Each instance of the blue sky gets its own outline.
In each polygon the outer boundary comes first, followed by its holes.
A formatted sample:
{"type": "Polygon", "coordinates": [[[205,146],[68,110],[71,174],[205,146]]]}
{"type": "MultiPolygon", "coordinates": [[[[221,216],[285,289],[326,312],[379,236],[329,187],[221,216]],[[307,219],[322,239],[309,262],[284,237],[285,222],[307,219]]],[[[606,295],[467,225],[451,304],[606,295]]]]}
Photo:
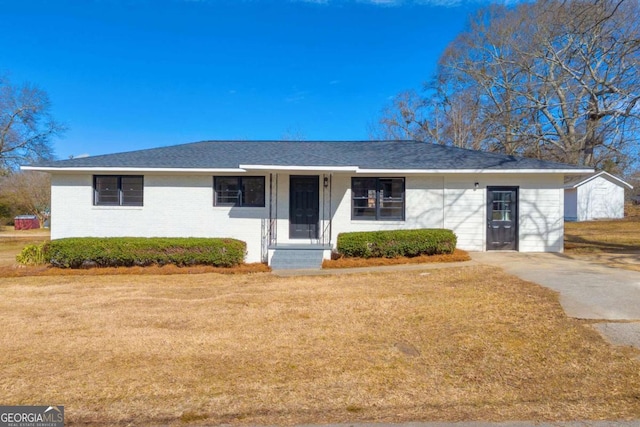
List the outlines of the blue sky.
{"type": "Polygon", "coordinates": [[[377,1],[335,0],[319,1],[115,0],[0,0],[3,24],[0,28],[0,71],[15,83],[32,82],[49,93],[54,116],[69,127],[63,138],[54,140],[57,158],[101,154],[212,139],[278,139],[297,135],[307,140],[369,139],[369,127],[394,95],[405,89],[418,89],[433,73],[442,50],[464,27],[468,14],[487,2],[467,0],[377,1]]]}

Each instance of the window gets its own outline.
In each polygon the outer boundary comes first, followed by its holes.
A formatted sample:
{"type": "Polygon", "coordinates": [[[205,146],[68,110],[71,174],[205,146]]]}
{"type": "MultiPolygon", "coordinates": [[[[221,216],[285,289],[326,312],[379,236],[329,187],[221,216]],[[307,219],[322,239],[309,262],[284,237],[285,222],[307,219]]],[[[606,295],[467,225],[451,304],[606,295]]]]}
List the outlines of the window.
{"type": "Polygon", "coordinates": [[[512,195],[515,193],[511,190],[507,191],[503,191],[496,190],[492,191],[493,195],[492,208],[492,220],[497,221],[511,221],[512,213],[512,195]]]}
{"type": "Polygon", "coordinates": [[[352,219],[365,220],[404,220],[405,200],[404,202],[405,186],[405,182],[404,178],[352,178],[352,219]]]}
{"type": "Polygon", "coordinates": [[[143,176],[129,176],[103,175],[101,176],[94,176],[94,205],[99,206],[143,206],[143,176]]]}
{"type": "Polygon", "coordinates": [[[265,207],[265,178],[252,176],[241,177],[233,176],[219,176],[214,178],[214,206],[221,206],[252,207],[265,207]]]}

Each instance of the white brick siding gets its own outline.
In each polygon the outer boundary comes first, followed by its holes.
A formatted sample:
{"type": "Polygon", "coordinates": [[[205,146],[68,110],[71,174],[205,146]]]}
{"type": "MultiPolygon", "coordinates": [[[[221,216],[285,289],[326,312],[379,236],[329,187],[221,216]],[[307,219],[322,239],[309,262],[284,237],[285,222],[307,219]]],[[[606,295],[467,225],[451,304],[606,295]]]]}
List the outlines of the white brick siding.
{"type": "Polygon", "coordinates": [[[268,205],[264,208],[213,207],[213,179],[211,175],[144,175],[144,207],[108,206],[93,206],[93,198],[92,175],[70,175],[53,174],[52,179],[52,211],[51,232],[52,239],[67,237],[103,237],[126,236],[155,237],[231,237],[247,242],[247,262],[259,262],[261,257],[261,238],[263,218],[268,218],[268,205]]]}
{"type": "MultiPolygon", "coordinates": [[[[323,174],[319,173],[321,224],[328,232],[331,217],[331,242],[334,246],[339,232],[421,228],[450,228],[458,235],[458,248],[480,251],[486,248],[486,186],[519,186],[519,249],[526,252],[543,251],[560,252],[563,247],[563,175],[557,174],[404,175],[400,173],[388,176],[405,177],[405,221],[375,221],[351,220],[351,174],[339,173],[332,174],[331,197],[323,185],[323,174]],[[478,190],[473,186],[476,181],[480,184],[478,190]]],[[[263,245],[269,214],[270,173],[265,173],[266,204],[264,208],[213,207],[213,178],[211,174],[194,175],[178,174],[144,174],[144,207],[93,206],[93,175],[84,173],[52,173],[52,238],[92,236],[191,237],[230,237],[245,241],[248,247],[247,262],[259,262],[265,254],[263,245]]],[[[277,175],[277,205],[272,206],[273,214],[277,213],[277,231],[278,243],[292,243],[301,241],[289,239],[289,173],[274,173],[273,187],[275,192],[277,175]]]]}

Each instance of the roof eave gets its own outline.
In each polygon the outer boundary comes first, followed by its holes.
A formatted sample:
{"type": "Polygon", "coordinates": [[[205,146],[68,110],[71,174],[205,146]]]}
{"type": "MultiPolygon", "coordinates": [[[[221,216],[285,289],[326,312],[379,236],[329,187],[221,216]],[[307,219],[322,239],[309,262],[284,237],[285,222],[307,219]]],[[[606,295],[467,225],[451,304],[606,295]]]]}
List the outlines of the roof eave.
{"type": "Polygon", "coordinates": [[[60,167],[38,166],[21,166],[21,170],[30,171],[53,172],[66,172],[119,173],[138,173],[142,172],[157,173],[243,173],[248,171],[241,168],[158,168],[118,167],[60,167]]]}
{"type": "MultiPolygon", "coordinates": [[[[275,165],[239,165],[239,168],[183,168],[121,167],[63,167],[41,166],[22,166],[21,169],[27,171],[56,172],[80,172],[103,173],[138,173],[142,172],[155,173],[245,173],[249,171],[291,171],[314,172],[350,172],[359,174],[479,174],[578,174],[593,173],[593,169],[493,169],[489,168],[481,169],[393,169],[371,168],[360,168],[356,166],[311,166],[295,165],[291,166],[275,165]]],[[[630,187],[628,183],[621,182],[630,187]]]]}
{"type": "Polygon", "coordinates": [[[625,187],[631,191],[634,187],[632,185],[621,179],[605,171],[601,171],[577,183],[564,187],[567,189],[577,188],[598,177],[602,176],[611,181],[614,181],[625,187]]]}
{"type": "Polygon", "coordinates": [[[356,173],[361,174],[387,173],[418,174],[566,174],[582,174],[592,172],[594,171],[591,169],[507,169],[492,169],[488,168],[484,169],[367,169],[363,168],[357,170],[356,173]]]}
{"type": "Polygon", "coordinates": [[[251,171],[255,170],[268,171],[289,171],[320,172],[357,172],[359,166],[322,166],[324,165],[313,166],[291,165],[292,166],[276,165],[244,165],[242,164],[238,166],[244,170],[251,171]]]}

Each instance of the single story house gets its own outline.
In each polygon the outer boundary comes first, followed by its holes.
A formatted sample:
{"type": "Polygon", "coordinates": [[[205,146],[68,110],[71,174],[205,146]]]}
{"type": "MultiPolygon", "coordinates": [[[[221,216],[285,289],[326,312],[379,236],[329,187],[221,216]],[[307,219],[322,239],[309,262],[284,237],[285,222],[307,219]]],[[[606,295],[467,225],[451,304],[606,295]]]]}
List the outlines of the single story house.
{"type": "Polygon", "coordinates": [[[616,219],[624,217],[625,188],[631,190],[633,186],[619,178],[604,171],[588,174],[565,177],[565,197],[564,201],[566,221],[585,221],[597,219],[616,219]]]}
{"type": "Polygon", "coordinates": [[[106,155],[39,163],[22,169],[50,172],[52,181],[51,239],[87,236],[233,237],[247,242],[247,262],[266,262],[277,268],[311,266],[329,257],[340,232],[424,228],[446,228],[456,232],[459,248],[472,251],[513,250],[526,252],[563,251],[565,175],[592,173],[590,168],[413,141],[205,141],[194,143],[106,155]]]}

